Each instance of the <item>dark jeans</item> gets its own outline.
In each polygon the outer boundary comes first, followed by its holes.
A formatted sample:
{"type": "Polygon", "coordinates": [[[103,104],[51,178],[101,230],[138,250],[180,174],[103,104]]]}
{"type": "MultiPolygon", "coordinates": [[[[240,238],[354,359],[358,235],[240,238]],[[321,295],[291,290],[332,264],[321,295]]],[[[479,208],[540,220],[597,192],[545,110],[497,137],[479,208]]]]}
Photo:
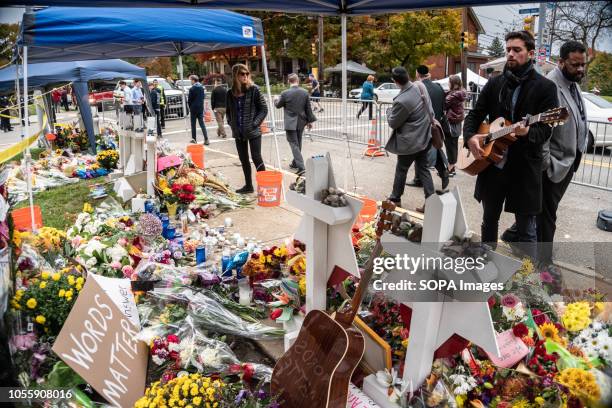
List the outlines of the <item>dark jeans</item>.
{"type": "Polygon", "coordinates": [[[551,264],[553,256],[553,245],[556,228],[557,211],[559,204],[569,185],[575,172],[570,170],[565,178],[558,183],[551,182],[545,170],[543,174],[543,204],[542,211],[537,217],[538,259],[541,263],[551,264]]]}
{"type": "Polygon", "coordinates": [[[407,155],[399,155],[398,154],[392,193],[389,198],[393,201],[400,201],[404,191],[408,171],[413,162],[416,162],[415,171],[423,184],[425,199],[434,193],[434,186],[430,171],[428,169],[427,153],[429,149],[429,147],[415,154],[407,155]]]}
{"type": "Polygon", "coordinates": [[[162,126],[161,119],[162,115],[159,109],[157,109],[155,110],[156,122],[157,132],[157,136],[160,137],[162,136],[162,126]]]}
{"type": "Polygon", "coordinates": [[[193,112],[193,110],[190,114],[191,124],[191,129],[192,139],[197,141],[196,136],[196,120],[198,122],[203,134],[205,140],[207,140],[208,139],[207,132],[204,122],[203,117],[203,112],[193,112]]]}
{"type": "Polygon", "coordinates": [[[161,127],[164,128],[165,126],[165,105],[160,105],[160,109],[161,127]]]}
{"type": "Polygon", "coordinates": [[[294,130],[286,130],[286,136],[292,152],[293,158],[292,164],[300,170],[304,170],[305,166],[302,154],[301,155],[302,140],[304,128],[294,130]]]}
{"type": "MultiPolygon", "coordinates": [[[[481,237],[482,242],[488,243],[495,247],[498,240],[499,219],[503,210],[506,194],[506,183],[498,177],[502,170],[495,168],[491,168],[486,171],[495,173],[489,174],[489,181],[487,184],[487,189],[486,196],[482,197],[483,215],[483,219],[481,227],[481,237]]],[[[536,244],[537,240],[536,223],[536,215],[515,214],[515,220],[517,228],[517,241],[521,243],[527,243],[520,247],[525,253],[534,259],[536,258],[536,244]]]]}
{"type": "MultiPolygon", "coordinates": [[[[444,153],[442,149],[436,149],[431,146],[428,152],[428,168],[432,165],[436,168],[439,177],[442,178],[448,177],[448,162],[444,153]]],[[[415,172],[414,182],[420,182],[420,178],[418,172],[415,172]]]]}
{"type": "Polygon", "coordinates": [[[261,153],[261,146],[262,140],[261,136],[256,138],[247,140],[235,138],[235,142],[238,154],[242,167],[245,179],[245,185],[249,187],[253,186],[251,174],[251,168],[249,160],[249,148],[250,146],[251,155],[256,171],[265,171],[265,167],[261,153]]]}
{"type": "Polygon", "coordinates": [[[364,101],[357,115],[358,118],[363,112],[364,112],[367,107],[368,109],[368,120],[372,120],[372,107],[373,103],[370,101],[364,101]]]}
{"type": "Polygon", "coordinates": [[[457,163],[458,147],[458,140],[461,133],[461,123],[450,123],[451,133],[451,137],[445,135],[444,143],[446,148],[446,152],[448,159],[449,165],[454,165],[457,163]]]}

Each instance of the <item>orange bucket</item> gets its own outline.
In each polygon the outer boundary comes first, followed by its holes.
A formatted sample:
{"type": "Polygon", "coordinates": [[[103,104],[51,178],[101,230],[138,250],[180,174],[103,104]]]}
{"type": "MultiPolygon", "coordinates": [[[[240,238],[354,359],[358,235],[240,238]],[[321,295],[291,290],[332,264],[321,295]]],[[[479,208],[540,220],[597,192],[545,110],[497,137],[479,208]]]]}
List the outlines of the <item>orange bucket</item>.
{"type": "Polygon", "coordinates": [[[204,152],[205,150],[203,145],[199,144],[189,144],[186,149],[187,153],[190,154],[191,158],[195,165],[201,169],[204,169],[204,152]]]}
{"type": "Polygon", "coordinates": [[[258,205],[264,207],[270,207],[279,206],[281,201],[282,181],[283,177],[281,172],[277,171],[261,171],[256,173],[257,190],[258,200],[258,205]]]}
{"type": "MultiPolygon", "coordinates": [[[[26,207],[14,210],[11,213],[15,230],[26,231],[31,231],[32,227],[30,207],[26,207]]],[[[38,206],[33,206],[34,218],[34,223],[37,229],[43,227],[41,208],[38,206]]]]}
{"type": "Polygon", "coordinates": [[[366,197],[358,197],[364,204],[359,214],[356,222],[354,226],[359,227],[366,223],[370,221],[376,216],[377,212],[377,201],[366,197]]]}

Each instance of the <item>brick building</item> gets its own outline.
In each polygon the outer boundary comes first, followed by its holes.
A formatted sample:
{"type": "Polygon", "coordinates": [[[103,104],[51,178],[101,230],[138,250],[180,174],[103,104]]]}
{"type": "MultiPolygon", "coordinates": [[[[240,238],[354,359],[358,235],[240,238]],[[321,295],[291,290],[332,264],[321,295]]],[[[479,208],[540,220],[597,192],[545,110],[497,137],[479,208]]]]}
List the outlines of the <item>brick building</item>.
{"type": "MultiPolygon", "coordinates": [[[[478,74],[480,65],[486,63],[491,57],[485,54],[479,53],[477,48],[479,34],[484,33],[484,29],[478,18],[470,6],[468,9],[468,30],[470,37],[476,39],[475,43],[469,45],[467,53],[467,67],[474,72],[478,74]]],[[[425,65],[429,66],[431,75],[433,79],[441,79],[456,74],[460,74],[461,70],[461,59],[459,54],[457,55],[436,55],[429,58],[425,61],[425,65]]]]}

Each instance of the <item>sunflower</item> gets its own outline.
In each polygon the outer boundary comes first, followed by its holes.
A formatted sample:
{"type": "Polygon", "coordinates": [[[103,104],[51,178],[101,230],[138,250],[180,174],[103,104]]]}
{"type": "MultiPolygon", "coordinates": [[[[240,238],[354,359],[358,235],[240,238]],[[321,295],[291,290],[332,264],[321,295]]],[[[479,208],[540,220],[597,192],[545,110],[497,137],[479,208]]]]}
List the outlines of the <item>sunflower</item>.
{"type": "Polygon", "coordinates": [[[561,340],[559,336],[559,332],[557,328],[554,324],[550,323],[545,323],[543,324],[538,326],[541,334],[543,337],[551,340],[560,344],[561,340]]]}

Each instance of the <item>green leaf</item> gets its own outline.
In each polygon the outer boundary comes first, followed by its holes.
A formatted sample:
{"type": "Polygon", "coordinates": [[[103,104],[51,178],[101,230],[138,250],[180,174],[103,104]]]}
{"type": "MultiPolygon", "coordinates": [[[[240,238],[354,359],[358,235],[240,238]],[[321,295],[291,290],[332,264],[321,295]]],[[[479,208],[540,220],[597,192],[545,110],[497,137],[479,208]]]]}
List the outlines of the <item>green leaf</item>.
{"type": "Polygon", "coordinates": [[[50,388],[72,388],[86,383],[78,374],[62,361],[58,361],[53,367],[47,378],[47,383],[50,388]]]}

